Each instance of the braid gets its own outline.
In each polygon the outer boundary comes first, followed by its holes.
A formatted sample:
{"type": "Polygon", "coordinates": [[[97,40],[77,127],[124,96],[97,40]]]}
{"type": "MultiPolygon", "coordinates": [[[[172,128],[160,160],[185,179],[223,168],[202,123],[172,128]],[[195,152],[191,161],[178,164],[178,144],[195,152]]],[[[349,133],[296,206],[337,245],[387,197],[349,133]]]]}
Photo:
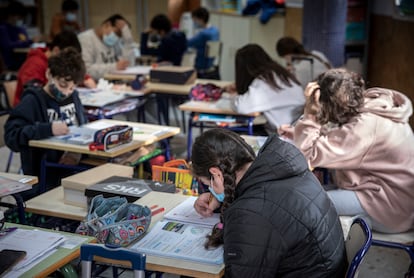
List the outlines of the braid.
{"type": "MultiPolygon", "coordinates": [[[[236,172],[240,170],[243,166],[255,159],[255,154],[253,150],[240,136],[233,132],[225,129],[212,129],[205,132],[198,137],[193,145],[192,154],[192,171],[194,176],[204,176],[206,177],[210,175],[209,170],[212,167],[218,167],[223,175],[224,192],[225,196],[221,209],[221,213],[220,217],[221,223],[224,223],[224,213],[229,206],[233,203],[234,199],[236,184],[236,172]]],[[[205,248],[220,246],[223,242],[223,232],[222,228],[214,227],[210,236],[205,244],[205,248]]]]}

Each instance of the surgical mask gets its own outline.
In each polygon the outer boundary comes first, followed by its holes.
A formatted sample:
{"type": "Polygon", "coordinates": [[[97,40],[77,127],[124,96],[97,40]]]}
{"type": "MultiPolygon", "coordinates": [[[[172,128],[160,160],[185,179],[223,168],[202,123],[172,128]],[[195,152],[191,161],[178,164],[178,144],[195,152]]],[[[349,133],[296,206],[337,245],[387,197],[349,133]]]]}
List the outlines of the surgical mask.
{"type": "Polygon", "coordinates": [[[17,20],[16,19],[15,26],[20,27],[22,27],[24,25],[24,21],[21,19],[17,20]]]}
{"type": "Polygon", "coordinates": [[[66,20],[70,22],[75,22],[77,18],[77,15],[74,13],[67,13],[66,16],[66,20]]]}
{"type": "Polygon", "coordinates": [[[201,29],[203,26],[198,22],[194,21],[194,28],[197,29],[201,29]]]}
{"type": "Polygon", "coordinates": [[[219,194],[216,193],[213,188],[212,183],[212,177],[211,177],[209,189],[210,192],[221,204],[224,200],[225,195],[224,192],[219,194]]]}
{"type": "Polygon", "coordinates": [[[109,34],[107,34],[103,36],[103,41],[106,45],[111,47],[115,45],[118,42],[119,38],[113,31],[109,34]]]}
{"type": "Polygon", "coordinates": [[[49,88],[50,92],[54,98],[55,98],[57,102],[61,102],[65,100],[65,99],[69,97],[70,96],[66,95],[60,91],[54,83],[53,80],[50,85],[49,83],[49,88]]]}

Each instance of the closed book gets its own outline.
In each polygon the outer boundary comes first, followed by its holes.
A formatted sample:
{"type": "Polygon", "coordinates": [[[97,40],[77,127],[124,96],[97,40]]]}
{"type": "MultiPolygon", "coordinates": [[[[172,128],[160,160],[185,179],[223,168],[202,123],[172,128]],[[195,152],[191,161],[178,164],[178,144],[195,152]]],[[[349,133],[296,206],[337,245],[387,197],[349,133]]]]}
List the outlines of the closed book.
{"type": "Polygon", "coordinates": [[[121,196],[126,198],[129,202],[133,202],[147,194],[151,191],[157,191],[175,193],[175,185],[171,184],[161,183],[149,180],[128,178],[127,177],[113,176],[98,183],[90,186],[85,190],[85,195],[89,200],[95,196],[101,194],[105,197],[121,196]]]}
{"type": "Polygon", "coordinates": [[[89,186],[100,182],[112,176],[120,176],[127,177],[131,178],[133,174],[133,167],[110,163],[107,163],[93,168],[65,178],[61,181],[64,191],[64,203],[67,204],[87,208],[87,199],[85,196],[85,189],[89,186]]]}

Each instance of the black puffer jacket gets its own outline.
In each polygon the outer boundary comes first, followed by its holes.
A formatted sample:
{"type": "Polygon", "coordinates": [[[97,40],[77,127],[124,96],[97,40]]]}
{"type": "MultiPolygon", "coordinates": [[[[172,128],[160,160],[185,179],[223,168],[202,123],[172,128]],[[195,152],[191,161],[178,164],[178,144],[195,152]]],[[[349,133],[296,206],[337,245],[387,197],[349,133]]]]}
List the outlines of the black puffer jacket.
{"type": "Polygon", "coordinates": [[[236,187],[235,200],[225,212],[224,219],[224,245],[225,277],[258,277],[262,278],[271,277],[343,277],[346,270],[346,264],[343,233],[336,210],[318,181],[309,170],[305,159],[298,149],[292,145],[281,140],[276,136],[271,136],[262,148],[257,157],[236,187]]]}

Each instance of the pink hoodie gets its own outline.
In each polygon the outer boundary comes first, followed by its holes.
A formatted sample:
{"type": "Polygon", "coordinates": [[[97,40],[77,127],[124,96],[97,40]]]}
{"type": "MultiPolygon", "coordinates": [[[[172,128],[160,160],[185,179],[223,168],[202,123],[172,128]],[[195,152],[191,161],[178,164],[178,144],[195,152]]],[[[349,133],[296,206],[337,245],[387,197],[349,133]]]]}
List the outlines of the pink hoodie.
{"type": "Polygon", "coordinates": [[[386,226],[401,232],[414,228],[414,136],[408,120],[412,113],[412,105],[410,100],[404,95],[396,91],[380,88],[372,88],[364,91],[365,101],[362,113],[341,127],[327,125],[323,127],[309,119],[300,120],[295,127],[295,143],[309,161],[312,167],[322,167],[336,170],[335,175],[337,186],[343,189],[355,191],[363,207],[372,218],[386,226]]]}

